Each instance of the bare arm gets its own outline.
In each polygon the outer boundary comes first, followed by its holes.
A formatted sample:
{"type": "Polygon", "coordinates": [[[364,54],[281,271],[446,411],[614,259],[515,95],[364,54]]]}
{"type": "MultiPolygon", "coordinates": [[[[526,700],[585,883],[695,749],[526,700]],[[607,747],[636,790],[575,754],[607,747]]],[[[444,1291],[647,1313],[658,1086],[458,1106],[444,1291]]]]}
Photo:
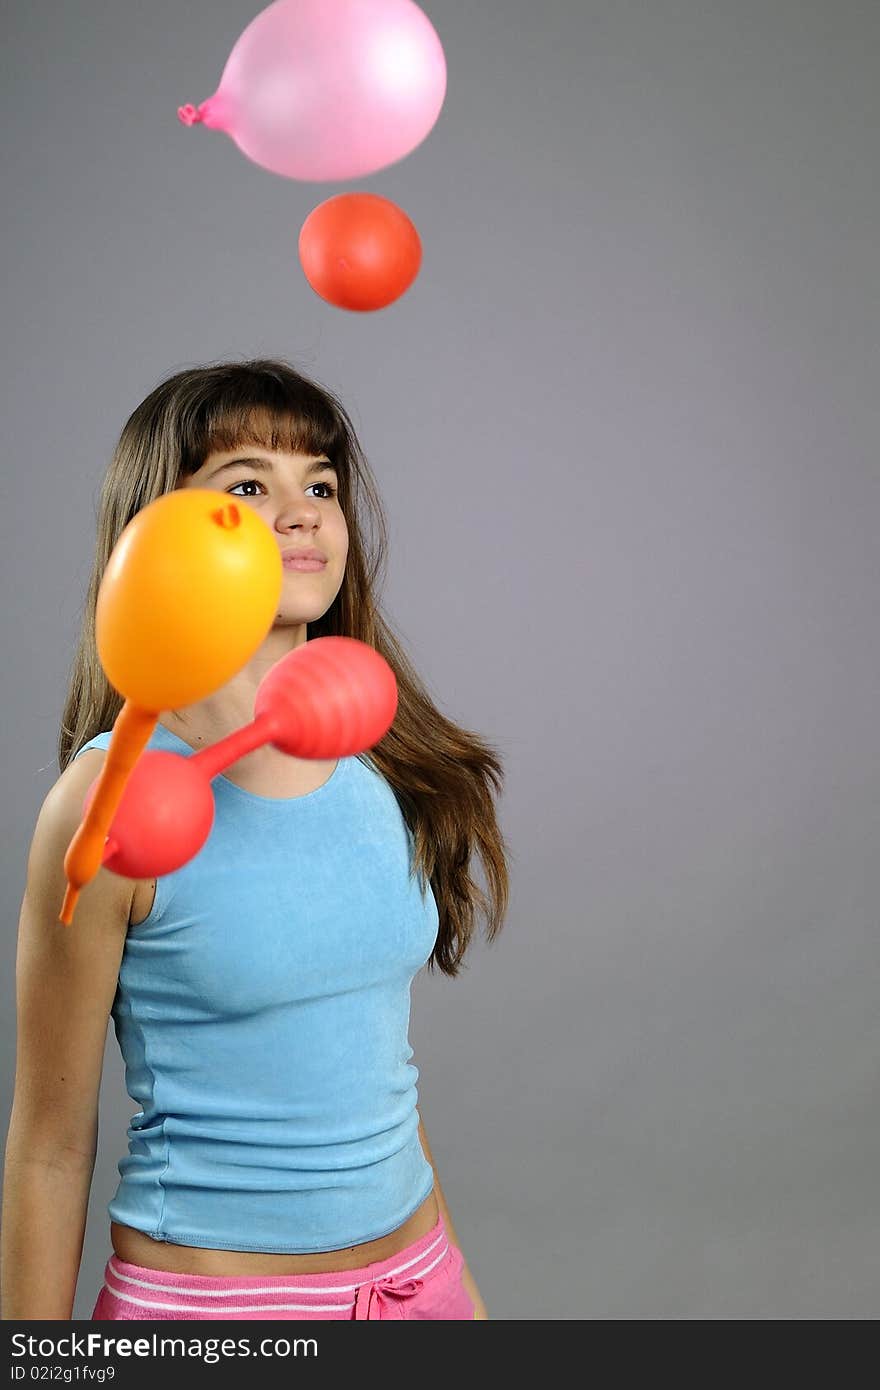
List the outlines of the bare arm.
{"type": "MultiPolygon", "coordinates": [[[[430,1148],[421,1115],[419,1121],[419,1136],[423,1151],[434,1172],[434,1190],[447,1231],[454,1244],[461,1250],[461,1245],[454,1227],[441,1185],[439,1175],[430,1148]]],[[[465,1259],[462,1278],[465,1287],[475,1306],[475,1320],[488,1320],[489,1316],[485,1305],[465,1259]]]]}
{"type": "Polygon", "coordinates": [[[63,865],[65,851],[80,821],[85,793],[100,769],[105,753],[92,749],[68,767],[44,800],[33,836],[19,926],[16,972],[17,1036],[15,1091],[6,1145],[0,1249],[0,1298],[3,1320],[71,1319],[78,1277],[97,1145],[99,1094],[108,1021],[116,988],[134,884],[102,869],[82,891],[73,923],[65,928],[58,920],[66,884],[63,865]]]}

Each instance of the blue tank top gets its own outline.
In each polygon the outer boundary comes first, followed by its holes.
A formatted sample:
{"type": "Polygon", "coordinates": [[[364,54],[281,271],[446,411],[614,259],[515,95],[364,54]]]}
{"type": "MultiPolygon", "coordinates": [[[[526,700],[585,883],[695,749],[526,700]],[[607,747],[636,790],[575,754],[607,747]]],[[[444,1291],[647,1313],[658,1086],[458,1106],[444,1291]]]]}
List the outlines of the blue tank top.
{"type": "MultiPolygon", "coordinates": [[[[434,1175],[418,1139],[417,1070],[408,1041],[412,979],[432,954],[439,918],[430,884],[423,893],[410,869],[412,839],[393,791],[373,765],[356,756],[341,758],[327,783],[305,796],[275,800],[247,792],[221,774],[212,780],[216,819],[200,853],[175,872],[158,878],[151,914],[127,932],[112,1015],[125,1069],[127,1091],[140,1110],[129,1122],[129,1153],[119,1161],[120,1182],[108,1208],[110,1217],[160,1240],[200,1247],[284,1253],[329,1252],[380,1237],[402,1225],[432,1191],[434,1175]]],[[[191,756],[189,745],[159,723],[147,746],[191,756]]],[[[107,730],[79,749],[108,748],[107,730]]]]}

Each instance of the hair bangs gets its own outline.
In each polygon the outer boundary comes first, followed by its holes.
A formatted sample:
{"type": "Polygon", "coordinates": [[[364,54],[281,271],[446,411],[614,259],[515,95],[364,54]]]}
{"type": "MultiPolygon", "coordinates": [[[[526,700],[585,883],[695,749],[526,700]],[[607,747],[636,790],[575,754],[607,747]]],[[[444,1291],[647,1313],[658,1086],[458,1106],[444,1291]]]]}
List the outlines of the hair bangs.
{"type": "Polygon", "coordinates": [[[328,456],[337,468],[344,465],[346,457],[346,428],[330,402],[314,391],[267,379],[263,376],[227,384],[203,402],[191,417],[185,434],[182,467],[185,473],[195,472],[212,452],[229,451],[249,445],[272,451],[328,456]]]}

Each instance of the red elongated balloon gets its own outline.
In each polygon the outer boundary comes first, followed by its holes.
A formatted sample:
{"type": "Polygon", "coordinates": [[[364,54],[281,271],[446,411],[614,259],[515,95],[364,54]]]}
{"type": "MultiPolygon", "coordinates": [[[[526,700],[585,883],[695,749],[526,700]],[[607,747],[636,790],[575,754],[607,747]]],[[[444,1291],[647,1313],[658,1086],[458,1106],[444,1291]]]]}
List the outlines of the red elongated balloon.
{"type": "MultiPolygon", "coordinates": [[[[290,756],[318,760],[348,756],[375,746],[393,724],[399,694],[394,673],[382,656],[367,644],[347,637],[315,638],[287,654],[265,675],[256,692],[254,720],[211,746],[189,756],[151,749],[141,755],[128,781],[105,844],[103,864],[113,872],[137,879],[169,874],[190,860],[203,846],[213,825],[214,805],[210,779],[255,748],[268,743],[290,756]]],[[[98,778],[89,790],[86,805],[97,787],[98,778]]]]}
{"type": "Polygon", "coordinates": [[[255,700],[256,721],[265,721],[273,745],[289,755],[317,760],[350,755],[367,749],[376,744],[390,728],[396,714],[398,695],[395,674],[382,656],[367,644],[345,637],[316,638],[299,647],[277,662],[260,683],[255,700]]]}
{"type": "Polygon", "coordinates": [[[390,200],[372,193],[346,193],[330,198],[313,210],[302,225],[299,240],[299,258],[307,281],[319,296],[338,307],[353,311],[372,311],[385,307],[400,297],[415,280],[421,265],[422,249],[418,231],[406,213],[390,200]]]}

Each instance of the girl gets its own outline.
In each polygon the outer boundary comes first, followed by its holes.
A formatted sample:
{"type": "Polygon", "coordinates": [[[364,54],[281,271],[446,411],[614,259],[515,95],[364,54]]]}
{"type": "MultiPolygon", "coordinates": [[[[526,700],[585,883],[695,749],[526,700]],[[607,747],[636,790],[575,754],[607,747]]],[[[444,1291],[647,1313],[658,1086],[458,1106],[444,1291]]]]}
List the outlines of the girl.
{"type": "Polygon", "coordinates": [[[490,942],[502,926],[508,899],[507,853],[493,802],[503,780],[501,760],[488,743],[444,717],[431,700],[380,612],[374,586],[385,556],[386,528],[374,482],[347,414],[335,396],[281,362],[261,360],[180,371],[155,389],[128,420],[105,478],[99,504],[97,552],[58,742],[61,775],[42,804],[31,847],[19,930],[17,1082],[7,1141],[3,1202],[2,1297],[4,1319],[71,1319],[97,1144],[98,1102],[108,1014],[113,1018],[131,1097],[138,1105],[109,1213],[111,1250],[93,1319],[472,1319],[488,1315],[458,1242],[419,1111],[409,1034],[410,983],[423,964],[455,977],[472,937],[479,905],[490,942]],[[102,869],[83,890],[72,926],[58,924],[65,887],[63,861],[123,701],[103,674],[94,639],[97,590],[116,539],[138,510],[172,489],[209,487],[243,500],[270,526],[283,558],[283,589],[273,626],[256,654],[229,683],[196,705],[163,713],[148,746],[187,755],[250,721],[262,676],[289,650],[323,634],[356,637],[378,650],[396,674],[399,704],[392,728],[368,754],[325,762],[298,760],[265,745],[212,780],[216,820],[200,854],[170,875],[136,883],[102,869]],[[484,866],[488,895],[469,876],[474,851],[484,866]]]}

